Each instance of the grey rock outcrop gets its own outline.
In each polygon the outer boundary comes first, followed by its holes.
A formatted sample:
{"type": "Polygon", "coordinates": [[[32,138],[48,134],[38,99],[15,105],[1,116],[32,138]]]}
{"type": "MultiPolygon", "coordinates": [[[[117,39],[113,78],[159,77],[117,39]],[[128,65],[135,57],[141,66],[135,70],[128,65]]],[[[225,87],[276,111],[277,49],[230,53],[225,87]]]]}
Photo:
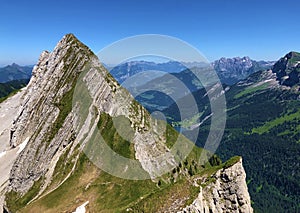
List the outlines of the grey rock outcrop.
{"type": "Polygon", "coordinates": [[[229,212],[250,213],[253,212],[246,182],[246,174],[244,169],[242,165],[242,158],[237,163],[228,168],[217,171],[215,175],[212,176],[213,180],[212,182],[205,186],[200,186],[200,192],[197,198],[193,202],[192,204],[184,208],[180,213],[192,213],[196,212],[199,213],[210,212],[214,213],[229,212]]]}
{"type": "Polygon", "coordinates": [[[242,57],[244,58],[236,57],[234,58],[222,58],[212,63],[212,64],[220,79],[222,83],[224,83],[230,85],[237,83],[240,80],[246,79],[248,76],[257,71],[262,70],[266,70],[270,68],[271,68],[274,63],[275,62],[256,61],[252,60],[248,57],[242,57]]]}
{"type": "Polygon", "coordinates": [[[152,128],[148,122],[151,120],[149,113],[140,105],[136,104],[132,96],[115,81],[101,64],[96,56],[84,45],[80,42],[71,34],[64,37],[57,45],[52,53],[44,51],[41,55],[38,63],[34,68],[32,78],[25,92],[19,113],[14,121],[11,129],[10,144],[14,148],[25,140],[29,139],[27,146],[16,160],[12,169],[10,177],[9,190],[13,190],[19,192],[24,193],[29,190],[36,181],[45,176],[51,181],[51,174],[57,161],[64,151],[66,146],[72,146],[72,150],[81,141],[85,141],[88,131],[90,127],[90,123],[84,123],[81,119],[79,109],[71,102],[75,100],[72,93],[79,77],[83,77],[82,81],[87,85],[87,92],[85,95],[90,97],[90,102],[88,114],[93,114],[93,108],[98,109],[96,121],[99,120],[99,114],[104,112],[114,117],[119,116],[124,116],[128,119],[134,131],[135,157],[140,163],[143,169],[153,178],[160,174],[160,171],[177,166],[172,154],[167,155],[168,158],[167,163],[162,163],[165,159],[158,157],[169,151],[164,140],[159,132],[159,128],[152,128]]]}
{"type": "Polygon", "coordinates": [[[60,155],[65,146],[74,140],[74,136],[78,127],[76,117],[74,113],[70,112],[65,118],[61,120],[62,124],[55,123],[58,117],[62,117],[61,111],[63,106],[59,106],[58,104],[71,88],[74,81],[79,74],[81,69],[85,69],[86,62],[90,60],[91,53],[87,47],[82,44],[77,42],[72,35],[66,35],[58,44],[52,53],[46,51],[42,53],[38,62],[34,68],[32,77],[25,91],[19,112],[14,122],[11,130],[10,145],[14,148],[28,138],[29,140],[26,147],[18,157],[11,171],[9,188],[15,191],[22,192],[26,192],[40,177],[44,176],[55,155],[60,155]],[[83,50],[86,54],[80,54],[83,50]]]}
{"type": "Polygon", "coordinates": [[[300,87],[300,53],[294,52],[290,52],[279,60],[275,64],[272,69],[273,72],[276,73],[278,81],[279,81],[281,85],[283,85],[291,87],[296,86],[300,87]]]}

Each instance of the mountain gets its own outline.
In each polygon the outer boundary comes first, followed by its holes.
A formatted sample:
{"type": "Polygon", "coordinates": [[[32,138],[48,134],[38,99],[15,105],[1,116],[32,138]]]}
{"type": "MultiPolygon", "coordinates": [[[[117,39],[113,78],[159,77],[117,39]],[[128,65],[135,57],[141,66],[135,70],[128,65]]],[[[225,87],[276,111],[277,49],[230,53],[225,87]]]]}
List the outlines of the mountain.
{"type": "Polygon", "coordinates": [[[300,53],[294,52],[290,52],[279,60],[274,66],[272,70],[277,75],[277,79],[278,79],[281,85],[283,85],[291,87],[297,86],[296,90],[299,90],[300,82],[299,84],[300,74],[300,53]]]}
{"type": "MultiPolygon", "coordinates": [[[[293,52],[288,54],[274,64],[271,70],[255,72],[245,79],[232,86],[227,86],[225,90],[227,109],[227,118],[224,136],[216,153],[224,160],[228,159],[231,155],[239,155],[243,156],[249,190],[255,212],[299,212],[300,208],[300,172],[298,168],[300,152],[300,131],[299,127],[300,115],[299,91],[295,88],[298,84],[287,84],[281,77],[288,75],[296,70],[299,59],[298,54],[293,52]]],[[[181,121],[176,104],[173,104],[168,108],[163,111],[170,124],[181,127],[185,130],[184,135],[189,138],[199,129],[199,135],[197,141],[198,145],[203,147],[209,133],[210,123],[210,105],[204,89],[200,89],[192,94],[196,100],[200,114],[190,111],[188,106],[180,111],[190,112],[189,119],[181,121]]],[[[183,97],[176,102],[179,104],[187,102],[190,97],[183,97]]],[[[297,82],[297,78],[293,75],[294,82],[297,82]]]]}
{"type": "Polygon", "coordinates": [[[240,57],[236,57],[234,58],[222,58],[218,60],[217,60],[212,64],[219,77],[221,82],[226,84],[228,85],[232,85],[243,79],[247,78],[249,75],[257,71],[269,69],[273,64],[273,62],[269,62],[261,61],[258,62],[250,59],[249,57],[245,57],[241,58],[240,57]]]}
{"type": "Polygon", "coordinates": [[[228,85],[232,85],[243,79],[247,78],[251,74],[259,70],[268,70],[275,62],[256,61],[252,60],[248,57],[241,58],[237,57],[235,58],[222,58],[210,64],[200,63],[181,63],[169,62],[168,65],[178,66],[178,68],[169,69],[169,67],[165,66],[166,69],[161,69],[160,65],[153,62],[135,61],[131,67],[129,62],[116,67],[110,72],[118,80],[121,73],[123,78],[127,81],[119,80],[120,83],[133,94],[136,94],[135,98],[148,110],[151,112],[158,110],[163,110],[184,96],[188,94],[203,88],[201,81],[203,81],[208,85],[211,77],[211,72],[216,72],[220,79],[221,83],[228,85]],[[173,70],[179,70],[184,69],[179,72],[169,72],[173,70]],[[162,72],[153,72],[153,70],[162,70],[162,72]],[[199,73],[201,73],[202,79],[198,79],[199,73]],[[145,64],[150,65],[152,66],[144,66],[145,64]],[[183,68],[181,64],[186,65],[183,68]],[[169,73],[165,73],[166,70],[169,73]]]}
{"type": "Polygon", "coordinates": [[[5,212],[73,212],[83,208],[90,212],[192,212],[196,211],[215,212],[253,212],[245,180],[246,176],[241,157],[234,157],[222,164],[219,158],[206,150],[199,148],[164,122],[153,118],[108,72],[101,64],[96,56],[72,34],[68,34],[58,43],[53,52],[43,52],[33,71],[32,78],[25,89],[0,104],[0,113],[6,123],[1,128],[0,145],[10,146],[4,152],[2,147],[0,161],[1,177],[0,181],[1,192],[5,191],[5,212]]]}
{"type": "Polygon", "coordinates": [[[0,69],[0,83],[4,83],[10,81],[15,80],[30,79],[33,66],[20,66],[14,63],[11,65],[9,65],[0,69]]]}
{"type": "MultiPolygon", "coordinates": [[[[129,78],[139,73],[148,71],[160,71],[162,72],[153,76],[153,72],[152,72],[150,76],[144,80],[143,84],[160,77],[165,73],[170,73],[174,74],[182,79],[184,79],[188,69],[195,68],[201,69],[207,67],[209,64],[202,62],[181,62],[171,61],[163,63],[159,63],[144,61],[131,61],[109,68],[110,72],[116,79],[121,84],[129,78]]],[[[232,85],[236,83],[240,80],[247,78],[251,74],[257,71],[261,70],[265,70],[271,68],[274,62],[257,61],[252,60],[248,57],[237,57],[233,58],[222,58],[213,62],[211,64],[217,73],[222,83],[229,85],[232,85]]],[[[190,79],[186,79],[187,82],[190,79]]]]}
{"type": "MultiPolygon", "coordinates": [[[[194,67],[194,68],[184,70],[179,73],[169,73],[151,80],[144,84],[137,86],[129,81],[129,84],[124,84],[124,87],[128,89],[132,94],[136,94],[135,98],[148,110],[151,112],[158,110],[162,110],[166,108],[179,99],[192,92],[198,90],[203,87],[201,81],[197,78],[195,74],[207,72],[208,69],[203,67],[203,68],[194,67]]],[[[201,75],[206,77],[204,80],[209,83],[209,74],[206,75],[201,75]]]]}
{"type": "Polygon", "coordinates": [[[134,75],[145,71],[153,70],[158,71],[170,73],[174,73],[179,72],[187,68],[184,65],[180,63],[175,61],[171,61],[163,63],[159,63],[144,61],[131,61],[129,62],[123,63],[112,68],[111,68],[110,72],[119,83],[123,83],[125,80],[134,75]]]}

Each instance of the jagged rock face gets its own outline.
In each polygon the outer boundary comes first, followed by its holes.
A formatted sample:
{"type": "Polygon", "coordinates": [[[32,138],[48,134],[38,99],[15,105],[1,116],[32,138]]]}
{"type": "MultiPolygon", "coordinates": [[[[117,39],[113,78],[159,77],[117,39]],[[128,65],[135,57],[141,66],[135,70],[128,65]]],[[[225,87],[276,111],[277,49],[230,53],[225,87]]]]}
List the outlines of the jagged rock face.
{"type": "Polygon", "coordinates": [[[294,52],[290,52],[285,56],[275,63],[272,70],[277,76],[278,81],[279,79],[280,84],[291,87],[298,85],[299,87],[300,71],[300,53],[294,52]]]}
{"type": "Polygon", "coordinates": [[[23,97],[24,101],[21,105],[20,111],[14,122],[14,126],[11,131],[11,137],[10,142],[11,146],[15,146],[21,143],[29,136],[36,132],[38,128],[47,126],[55,120],[59,112],[59,108],[54,104],[59,102],[63,95],[72,87],[72,83],[84,67],[85,63],[90,60],[90,56],[87,54],[83,54],[79,53],[84,49],[87,52],[88,48],[73,41],[71,37],[67,36],[61,41],[58,44],[52,53],[46,51],[42,53],[38,62],[33,71],[31,79],[23,97]],[[46,115],[48,119],[44,119],[46,115]],[[67,81],[68,78],[71,79],[67,81]]]}
{"type": "Polygon", "coordinates": [[[245,57],[241,58],[237,57],[238,58],[221,58],[221,59],[214,62],[213,65],[221,80],[225,83],[232,84],[234,81],[246,78],[248,76],[254,72],[254,69],[250,69],[253,67],[253,63],[251,59],[249,57],[245,57]]]}
{"type": "Polygon", "coordinates": [[[276,74],[274,73],[270,70],[266,71],[260,71],[253,74],[248,77],[248,78],[237,83],[237,86],[241,87],[250,86],[254,87],[262,85],[266,83],[268,84],[268,88],[277,88],[286,89],[286,87],[285,86],[281,86],[277,80],[276,79],[276,74]]]}
{"type": "Polygon", "coordinates": [[[214,68],[218,74],[220,79],[222,83],[225,83],[230,85],[235,83],[241,80],[246,78],[253,73],[259,70],[264,70],[270,68],[272,64],[272,62],[266,62],[262,61],[258,62],[250,59],[249,57],[245,57],[241,58],[240,57],[236,57],[234,58],[222,58],[218,60],[213,63],[214,68]]]}
{"type": "Polygon", "coordinates": [[[87,47],[75,41],[73,36],[69,35],[63,38],[58,44],[52,53],[46,52],[42,53],[38,62],[34,68],[32,77],[23,97],[19,113],[13,123],[13,126],[11,130],[10,145],[14,147],[20,144],[27,139],[29,139],[28,145],[15,162],[11,172],[10,182],[10,186],[13,190],[22,192],[28,190],[37,179],[44,175],[55,155],[59,155],[63,148],[73,141],[74,136],[78,127],[75,114],[71,112],[62,122],[64,122],[60,131],[58,129],[58,134],[52,134],[57,124],[55,122],[60,115],[61,108],[57,105],[63,97],[72,87],[74,81],[87,64],[86,62],[91,60],[91,53],[87,47]]]}
{"type": "Polygon", "coordinates": [[[200,192],[197,198],[193,202],[193,203],[185,208],[180,212],[184,213],[203,212],[211,212],[215,213],[228,212],[232,212],[249,213],[253,212],[247,186],[245,181],[246,179],[246,174],[242,165],[242,159],[239,162],[228,168],[219,170],[216,174],[212,176],[213,182],[209,184],[204,187],[200,187],[200,192]]]}
{"type": "MultiPolygon", "coordinates": [[[[18,114],[13,124],[10,142],[11,146],[15,147],[27,139],[29,139],[28,144],[24,150],[17,159],[12,169],[10,179],[10,189],[24,193],[40,178],[46,176],[49,182],[56,163],[66,146],[71,146],[73,151],[78,143],[85,140],[91,123],[81,121],[81,119],[78,115],[78,108],[70,106],[72,101],[72,91],[80,74],[85,73],[83,80],[87,86],[88,94],[91,98],[91,102],[98,112],[98,117],[94,120],[98,121],[100,112],[104,112],[114,117],[122,115],[129,119],[132,126],[135,132],[133,139],[136,153],[135,156],[140,163],[143,169],[149,173],[150,177],[155,178],[159,173],[161,167],[175,167],[176,163],[173,155],[168,155],[169,159],[167,165],[160,162],[165,159],[156,159],[154,158],[165,153],[168,149],[159,133],[159,128],[150,128],[150,115],[141,105],[135,104],[133,97],[113,79],[101,64],[97,58],[86,46],[81,43],[72,35],[66,35],[58,44],[52,53],[47,52],[43,52],[36,67],[33,69],[33,76],[27,88],[18,114]]],[[[88,113],[93,114],[93,106],[88,113]]]]}

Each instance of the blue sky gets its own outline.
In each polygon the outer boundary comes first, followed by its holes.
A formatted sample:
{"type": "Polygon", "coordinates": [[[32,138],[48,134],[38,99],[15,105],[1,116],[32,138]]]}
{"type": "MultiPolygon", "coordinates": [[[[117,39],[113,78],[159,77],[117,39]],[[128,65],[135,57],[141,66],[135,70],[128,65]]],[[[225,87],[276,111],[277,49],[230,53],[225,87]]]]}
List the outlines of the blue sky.
{"type": "Polygon", "coordinates": [[[0,25],[0,66],[14,62],[21,64],[35,64],[42,50],[52,50],[64,34],[73,33],[83,42],[96,52],[109,44],[125,37],[148,33],[155,34],[163,34],[176,37],[189,43],[198,49],[210,60],[218,59],[223,56],[227,57],[242,56],[246,55],[258,60],[276,60],[291,50],[300,51],[300,31],[299,14],[300,0],[273,1],[269,0],[168,0],[96,0],[92,1],[76,0],[27,1],[1,0],[0,25]]]}

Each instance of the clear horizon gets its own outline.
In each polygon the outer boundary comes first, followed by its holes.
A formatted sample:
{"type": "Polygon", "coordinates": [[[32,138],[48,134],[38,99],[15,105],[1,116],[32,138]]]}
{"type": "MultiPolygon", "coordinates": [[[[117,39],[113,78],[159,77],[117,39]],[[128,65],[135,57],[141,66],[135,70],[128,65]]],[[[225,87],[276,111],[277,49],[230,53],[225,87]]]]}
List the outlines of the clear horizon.
{"type": "MultiPolygon", "coordinates": [[[[172,60],[154,60],[148,59],[150,60],[144,59],[140,59],[142,60],[129,60],[124,62],[135,62],[133,61],[141,62],[141,61],[157,63],[157,64],[161,63],[165,63],[172,62],[172,60]]],[[[7,67],[5,66],[10,66],[14,64],[16,64],[20,66],[35,66],[36,64],[37,63],[27,64],[21,64],[13,62],[9,64],[0,64],[0,68],[7,67]]],[[[219,58],[212,61],[208,61],[211,63],[222,58],[231,59],[236,58],[240,57],[239,58],[247,57],[249,56],[244,56],[226,57],[225,56],[220,58],[219,58]]],[[[197,62],[198,61],[177,61],[180,63],[202,63],[201,61],[197,62]]],[[[257,61],[274,62],[278,60],[258,60],[252,59],[250,56],[250,59],[257,61]]],[[[105,64],[108,66],[116,66],[119,64],[105,64]]],[[[283,54],[282,58],[284,56],[283,54]]],[[[123,63],[123,62],[121,63],[122,65],[123,63]]]]}
{"type": "MultiPolygon", "coordinates": [[[[131,60],[125,61],[124,63],[129,62],[135,62],[135,61],[139,62],[143,61],[152,63],[151,62],[158,64],[161,63],[165,63],[172,62],[172,60],[164,60],[166,61],[160,60],[154,60],[148,59],[150,60],[144,59],[140,59],[142,60],[131,60]]],[[[14,64],[21,66],[35,66],[36,64],[37,63],[27,64],[20,64],[13,62],[9,64],[0,64],[0,68],[7,67],[5,66],[10,66],[14,64]]],[[[201,61],[197,62],[198,61],[177,61],[180,63],[202,63],[201,61]]],[[[248,57],[246,56],[238,56],[230,58],[230,59],[240,57],[238,58],[248,57]]],[[[106,64],[104,65],[111,66],[116,66],[119,64],[106,64]]],[[[264,62],[273,62],[278,60],[268,60],[264,62]]],[[[211,63],[217,60],[222,59],[221,58],[217,59],[209,62],[211,63]]],[[[257,61],[263,61],[265,60],[254,60],[257,61]]],[[[222,57],[227,59],[230,57],[222,57]]],[[[253,60],[255,59],[249,58],[253,60]]],[[[123,62],[121,63],[122,64],[123,64],[123,62]]]]}
{"type": "Polygon", "coordinates": [[[59,40],[67,33],[72,33],[96,53],[103,48],[116,41],[130,36],[153,33],[176,37],[194,46],[211,62],[222,57],[228,58],[249,56],[253,60],[275,61],[291,51],[300,51],[300,44],[298,40],[300,33],[297,14],[300,4],[298,0],[277,1],[243,0],[234,0],[230,1],[218,0],[205,1],[193,0],[189,1],[177,0],[153,1],[149,2],[138,0],[125,1],[121,0],[107,1],[93,1],[83,2],[78,0],[66,1],[22,1],[18,0],[13,2],[7,1],[3,2],[0,22],[2,26],[0,44],[1,48],[0,55],[0,67],[15,63],[22,65],[31,65],[36,63],[42,50],[52,51],[59,40]]]}

